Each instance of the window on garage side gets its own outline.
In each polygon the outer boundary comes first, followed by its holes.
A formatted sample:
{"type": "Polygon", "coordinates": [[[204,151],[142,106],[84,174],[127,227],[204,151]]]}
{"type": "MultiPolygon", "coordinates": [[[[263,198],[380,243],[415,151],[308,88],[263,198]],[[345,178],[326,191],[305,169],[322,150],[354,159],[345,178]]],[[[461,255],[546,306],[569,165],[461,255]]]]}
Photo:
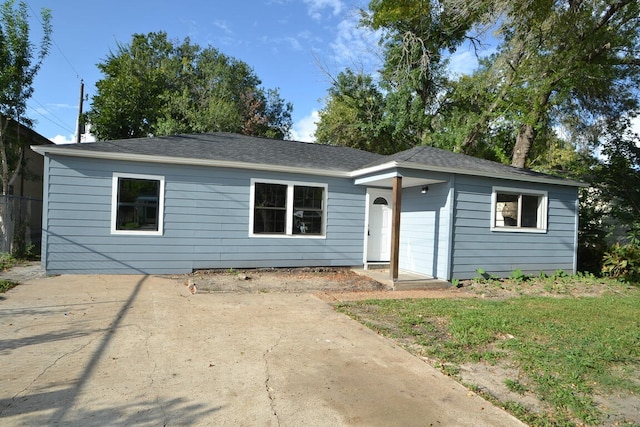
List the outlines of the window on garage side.
{"type": "Polygon", "coordinates": [[[546,231],[547,225],[547,193],[541,191],[521,190],[497,187],[493,189],[492,201],[492,229],[495,231],[524,231],[535,232],[546,231]]]}
{"type": "Polygon", "coordinates": [[[163,231],[164,178],[160,176],[126,174],[115,173],[113,177],[112,196],[112,220],[111,233],[116,234],[161,235],[163,231]]]}
{"type": "Polygon", "coordinates": [[[251,235],[258,236],[264,235],[295,236],[324,236],[326,212],[325,208],[327,187],[323,184],[313,184],[252,180],[252,188],[251,235]]]}

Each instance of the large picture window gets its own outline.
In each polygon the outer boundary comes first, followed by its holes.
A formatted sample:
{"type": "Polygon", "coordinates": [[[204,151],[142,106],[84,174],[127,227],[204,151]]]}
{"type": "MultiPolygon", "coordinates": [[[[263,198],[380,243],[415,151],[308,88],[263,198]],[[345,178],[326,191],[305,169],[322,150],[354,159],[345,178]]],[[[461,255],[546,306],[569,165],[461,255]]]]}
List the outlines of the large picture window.
{"type": "Polygon", "coordinates": [[[111,231],[115,234],[149,234],[153,235],[162,234],[162,227],[164,196],[164,177],[144,175],[121,174],[117,173],[113,175],[112,198],[112,224],[111,231]]]}
{"type": "Polygon", "coordinates": [[[547,225],[547,193],[535,191],[504,188],[497,187],[493,189],[492,202],[492,229],[495,231],[524,231],[537,232],[546,231],[547,225]]]}
{"type": "Polygon", "coordinates": [[[288,183],[253,180],[251,194],[251,235],[312,236],[325,236],[325,208],[327,187],[323,184],[293,183],[288,183]]]}

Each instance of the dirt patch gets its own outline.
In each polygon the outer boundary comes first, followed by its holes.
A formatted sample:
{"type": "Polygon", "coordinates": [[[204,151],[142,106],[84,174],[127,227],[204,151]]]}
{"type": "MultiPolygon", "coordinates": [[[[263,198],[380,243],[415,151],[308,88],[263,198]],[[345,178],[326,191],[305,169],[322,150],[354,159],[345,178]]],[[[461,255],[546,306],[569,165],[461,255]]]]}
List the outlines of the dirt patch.
{"type": "Polygon", "coordinates": [[[18,283],[23,283],[32,280],[46,277],[45,272],[41,265],[40,261],[30,261],[28,262],[21,263],[10,268],[0,271],[0,279],[7,280],[18,283]]]}
{"type": "Polygon", "coordinates": [[[385,292],[386,286],[368,277],[359,275],[348,268],[296,268],[284,269],[211,270],[200,270],[188,275],[170,276],[182,282],[194,292],[228,292],[241,293],[264,292],[311,293],[317,293],[321,294],[337,292],[357,293],[380,292],[385,292]]]}

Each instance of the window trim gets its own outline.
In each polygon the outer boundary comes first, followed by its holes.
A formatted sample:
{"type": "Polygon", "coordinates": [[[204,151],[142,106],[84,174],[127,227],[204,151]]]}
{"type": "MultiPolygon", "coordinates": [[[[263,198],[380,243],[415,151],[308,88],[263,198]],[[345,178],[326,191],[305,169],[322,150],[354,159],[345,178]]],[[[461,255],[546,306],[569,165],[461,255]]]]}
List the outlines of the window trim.
{"type": "Polygon", "coordinates": [[[249,237],[264,238],[289,238],[322,239],[326,239],[326,231],[328,214],[327,210],[328,190],[328,184],[324,183],[298,181],[280,180],[252,178],[250,182],[250,200],[249,223],[249,237]],[[286,212],[285,216],[286,220],[284,233],[254,233],[255,197],[255,184],[272,184],[287,185],[287,191],[286,212]],[[294,191],[294,186],[318,187],[323,189],[322,227],[321,234],[293,234],[293,223],[292,219],[293,215],[294,191]]]}
{"type": "MultiPolygon", "coordinates": [[[[541,190],[535,190],[519,188],[494,186],[492,188],[490,230],[497,232],[533,233],[546,233],[548,225],[548,192],[541,190]],[[539,227],[505,226],[496,226],[496,211],[497,197],[498,193],[516,195],[520,197],[527,196],[541,197],[541,201],[538,207],[537,216],[539,227]]],[[[519,203],[518,221],[520,222],[522,213],[521,210],[523,206],[519,203]]]]}
{"type": "Polygon", "coordinates": [[[112,176],[112,189],[111,212],[111,229],[110,231],[112,235],[154,236],[163,235],[164,228],[164,224],[165,180],[165,176],[114,172],[112,176]],[[147,180],[159,181],[160,186],[159,190],[158,211],[158,230],[118,230],[116,226],[117,225],[118,191],[118,184],[120,178],[147,180]]]}

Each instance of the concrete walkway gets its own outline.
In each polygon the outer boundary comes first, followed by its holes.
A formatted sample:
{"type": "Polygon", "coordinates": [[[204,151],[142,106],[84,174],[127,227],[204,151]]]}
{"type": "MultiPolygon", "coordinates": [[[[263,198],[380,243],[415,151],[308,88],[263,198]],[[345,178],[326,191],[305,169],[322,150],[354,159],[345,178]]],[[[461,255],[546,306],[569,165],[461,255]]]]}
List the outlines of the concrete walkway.
{"type": "Polygon", "coordinates": [[[402,349],[345,316],[310,294],[191,294],[185,286],[169,279],[149,276],[62,276],[30,281],[0,296],[0,426],[102,426],[106,425],[167,426],[223,425],[236,426],[518,426],[523,424],[402,349]]]}

